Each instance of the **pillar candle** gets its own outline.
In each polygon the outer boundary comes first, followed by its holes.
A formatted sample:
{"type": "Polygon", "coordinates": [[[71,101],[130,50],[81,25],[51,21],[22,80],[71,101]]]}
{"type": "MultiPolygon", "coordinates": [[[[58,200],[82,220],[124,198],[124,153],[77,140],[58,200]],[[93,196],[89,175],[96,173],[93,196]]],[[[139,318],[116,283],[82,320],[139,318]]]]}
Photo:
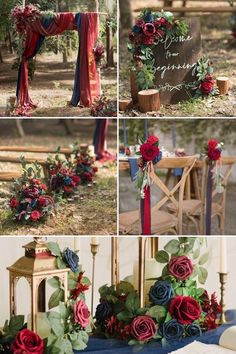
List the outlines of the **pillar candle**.
{"type": "Polygon", "coordinates": [[[226,238],[221,236],[220,239],[220,273],[227,273],[227,251],[226,238]]]}
{"type": "MultiPolygon", "coordinates": [[[[37,323],[36,321],[37,334],[43,339],[48,337],[51,331],[51,328],[48,321],[46,313],[42,313],[41,312],[37,313],[37,323]]],[[[27,327],[29,330],[33,330],[31,328],[31,315],[30,313],[27,317],[27,327]]]]}
{"type": "Polygon", "coordinates": [[[98,245],[99,243],[99,238],[97,237],[92,237],[91,240],[91,244],[94,245],[98,245]]]}

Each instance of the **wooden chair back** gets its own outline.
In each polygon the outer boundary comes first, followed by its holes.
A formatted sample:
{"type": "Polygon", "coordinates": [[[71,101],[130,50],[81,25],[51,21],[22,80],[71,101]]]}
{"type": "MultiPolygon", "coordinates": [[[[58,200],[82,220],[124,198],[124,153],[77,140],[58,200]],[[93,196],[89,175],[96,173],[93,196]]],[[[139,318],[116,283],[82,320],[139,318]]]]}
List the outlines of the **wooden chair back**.
{"type": "Polygon", "coordinates": [[[161,179],[157,175],[154,171],[153,165],[151,165],[150,176],[153,182],[161,191],[163,195],[156,205],[153,208],[153,212],[157,211],[161,208],[168,202],[172,202],[177,210],[177,234],[182,234],[182,216],[183,202],[185,186],[187,178],[195,163],[197,156],[189,156],[185,157],[173,157],[164,158],[156,165],[158,169],[165,169],[182,168],[183,172],[181,177],[179,181],[174,185],[172,189],[169,189],[161,179]],[[178,197],[175,196],[178,192],[178,197]]]}

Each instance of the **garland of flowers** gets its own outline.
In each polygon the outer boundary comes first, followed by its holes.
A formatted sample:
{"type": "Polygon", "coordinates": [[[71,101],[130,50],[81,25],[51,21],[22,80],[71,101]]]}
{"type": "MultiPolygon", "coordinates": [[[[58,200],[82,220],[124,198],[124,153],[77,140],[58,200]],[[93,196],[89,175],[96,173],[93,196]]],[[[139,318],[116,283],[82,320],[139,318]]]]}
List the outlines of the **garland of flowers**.
{"type": "Polygon", "coordinates": [[[69,161],[61,158],[59,154],[56,154],[55,157],[49,156],[47,160],[49,165],[49,171],[50,177],[49,184],[49,188],[54,195],[58,195],[56,196],[66,198],[74,196],[77,191],[78,191],[78,187],[81,182],[81,180],[79,176],[75,174],[74,170],[69,161]]]}
{"type": "Polygon", "coordinates": [[[159,149],[159,138],[153,135],[150,135],[147,139],[146,141],[139,138],[140,150],[139,152],[136,152],[136,155],[141,156],[138,160],[139,171],[138,172],[136,176],[136,182],[137,186],[140,191],[140,198],[144,200],[145,194],[145,188],[151,185],[151,181],[149,175],[149,166],[151,162],[155,164],[160,161],[162,157],[162,153],[159,149]]]}
{"type": "Polygon", "coordinates": [[[43,183],[41,177],[41,167],[35,162],[32,167],[27,168],[25,161],[22,157],[23,176],[15,181],[13,189],[15,194],[10,200],[9,204],[13,214],[13,219],[18,222],[25,223],[34,223],[41,221],[45,221],[49,216],[53,216],[55,213],[55,203],[52,197],[48,195],[48,190],[46,184],[43,183]]]}
{"type": "Polygon", "coordinates": [[[31,4],[24,6],[15,6],[11,12],[11,16],[15,22],[16,29],[19,34],[23,34],[26,31],[27,25],[35,21],[39,18],[41,17],[41,13],[39,9],[35,6],[31,4]]]}
{"type": "Polygon", "coordinates": [[[130,43],[128,45],[128,51],[132,54],[133,62],[132,70],[137,71],[137,82],[140,89],[147,89],[154,86],[155,76],[156,71],[154,64],[155,60],[153,51],[155,47],[159,42],[160,39],[167,37],[173,37],[186,36],[189,30],[187,23],[183,20],[176,19],[172,13],[164,11],[160,12],[152,12],[146,8],[139,16],[135,23],[129,36],[130,43]]]}
{"type": "Polygon", "coordinates": [[[161,341],[164,346],[166,342],[172,342],[186,337],[199,336],[203,332],[217,327],[217,319],[222,310],[216,299],[215,294],[209,296],[207,292],[204,288],[198,287],[196,277],[200,284],[204,284],[208,275],[207,270],[203,265],[207,262],[208,257],[208,253],[200,254],[202,243],[202,239],[193,237],[179,237],[170,241],[164,246],[164,250],[157,252],[156,256],[156,260],[163,265],[162,275],[158,278],[150,289],[149,294],[149,303],[145,308],[140,308],[140,303],[138,295],[133,286],[126,282],[122,282],[116,286],[103,286],[99,289],[100,295],[100,303],[97,307],[95,316],[96,320],[96,333],[104,336],[108,338],[116,338],[128,340],[130,345],[141,345],[154,341],[161,341]]]}
{"type": "Polygon", "coordinates": [[[87,184],[93,181],[93,180],[95,176],[98,171],[98,169],[94,164],[95,160],[95,156],[91,156],[91,155],[88,150],[83,151],[76,143],[72,146],[74,147],[73,153],[75,158],[73,163],[74,167],[74,171],[76,175],[80,178],[82,184],[87,184]]]}

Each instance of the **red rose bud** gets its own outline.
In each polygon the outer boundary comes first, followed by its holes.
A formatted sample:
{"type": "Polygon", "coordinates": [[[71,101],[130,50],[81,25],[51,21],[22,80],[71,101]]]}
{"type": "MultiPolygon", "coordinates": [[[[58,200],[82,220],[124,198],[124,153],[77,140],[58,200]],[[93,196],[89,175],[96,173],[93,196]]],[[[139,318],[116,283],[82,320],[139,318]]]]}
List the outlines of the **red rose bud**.
{"type": "Polygon", "coordinates": [[[194,321],[199,319],[200,316],[202,311],[201,307],[197,301],[193,298],[189,296],[177,296],[171,300],[169,308],[170,315],[175,319],[181,324],[185,325],[193,323],[194,321]]]}
{"type": "Polygon", "coordinates": [[[76,175],[75,174],[72,178],[73,181],[77,184],[79,184],[81,181],[80,177],[76,175]]]}
{"type": "Polygon", "coordinates": [[[64,186],[64,191],[67,193],[71,193],[72,192],[72,188],[68,186],[64,186]]]}
{"type": "Polygon", "coordinates": [[[154,136],[155,135],[150,135],[147,140],[146,142],[153,145],[157,143],[159,141],[158,137],[154,136]]]}
{"type": "Polygon", "coordinates": [[[208,141],[208,148],[213,149],[215,149],[217,147],[218,143],[219,142],[215,139],[212,139],[208,141]]]}
{"type": "Polygon", "coordinates": [[[19,205],[19,203],[16,198],[12,198],[10,201],[10,203],[9,203],[11,208],[14,209],[19,205]]]}
{"type": "Polygon", "coordinates": [[[170,274],[174,276],[177,280],[185,280],[191,275],[193,271],[193,267],[192,262],[187,256],[179,256],[177,257],[172,257],[168,265],[168,270],[170,274]]]}
{"type": "Polygon", "coordinates": [[[40,219],[41,218],[41,214],[38,210],[34,210],[33,212],[32,210],[30,217],[31,221],[35,221],[34,222],[40,219]]]}
{"type": "Polygon", "coordinates": [[[153,161],[159,154],[159,148],[156,146],[149,143],[145,143],[140,146],[140,152],[145,162],[146,161],[153,161]]]}
{"type": "Polygon", "coordinates": [[[45,184],[41,184],[41,189],[46,190],[47,190],[47,186],[45,184]]]}
{"type": "Polygon", "coordinates": [[[85,172],[83,176],[84,176],[84,178],[88,181],[92,181],[93,177],[91,173],[89,172],[85,172]]]}

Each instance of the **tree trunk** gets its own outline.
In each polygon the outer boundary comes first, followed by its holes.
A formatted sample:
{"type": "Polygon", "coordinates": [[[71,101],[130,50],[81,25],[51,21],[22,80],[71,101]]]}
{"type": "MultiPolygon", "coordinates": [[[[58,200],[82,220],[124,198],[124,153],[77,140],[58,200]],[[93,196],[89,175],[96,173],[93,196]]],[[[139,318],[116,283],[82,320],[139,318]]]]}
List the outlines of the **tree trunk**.
{"type": "Polygon", "coordinates": [[[8,27],[7,32],[8,34],[9,48],[11,54],[14,54],[14,48],[12,42],[10,29],[8,27]]]}
{"type": "Polygon", "coordinates": [[[172,0],[164,0],[164,7],[172,7],[172,4],[173,6],[172,0]]]}
{"type": "Polygon", "coordinates": [[[107,67],[114,67],[114,54],[112,40],[113,39],[112,30],[111,26],[109,25],[109,21],[107,21],[106,26],[106,43],[107,61],[107,67]]]}
{"type": "Polygon", "coordinates": [[[0,63],[4,63],[2,53],[0,48],[0,63]]]}
{"type": "Polygon", "coordinates": [[[132,18],[131,5],[130,0],[119,0],[120,8],[120,20],[122,28],[123,29],[130,29],[132,26],[132,18]]]}

